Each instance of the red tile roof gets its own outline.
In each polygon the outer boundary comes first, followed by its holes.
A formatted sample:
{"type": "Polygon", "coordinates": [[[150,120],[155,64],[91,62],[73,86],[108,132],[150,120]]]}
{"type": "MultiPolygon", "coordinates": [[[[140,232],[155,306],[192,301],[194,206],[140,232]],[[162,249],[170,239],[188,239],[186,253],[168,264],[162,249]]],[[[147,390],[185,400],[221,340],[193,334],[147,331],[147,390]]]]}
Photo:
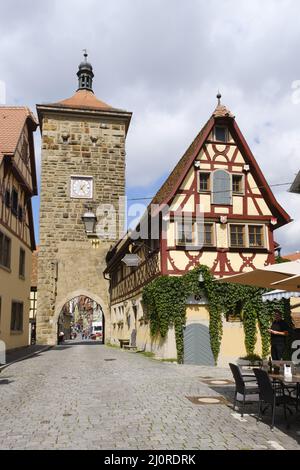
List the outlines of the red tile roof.
{"type": "Polygon", "coordinates": [[[205,140],[213,127],[214,121],[211,119],[209,119],[194,140],[185,153],[179,161],[169,176],[158,191],[151,202],[151,204],[160,204],[164,203],[171,194],[174,189],[178,184],[178,180],[183,178],[186,173],[186,166],[190,164],[191,158],[196,157],[197,152],[199,152],[205,140]]]}
{"type": "Polygon", "coordinates": [[[283,258],[291,261],[295,261],[300,259],[300,252],[296,252],[291,254],[285,255],[283,255],[283,258]]]}
{"type": "Polygon", "coordinates": [[[73,96],[67,99],[61,101],[57,103],[51,104],[60,107],[67,107],[81,109],[95,109],[107,111],[121,111],[120,109],[114,108],[108,104],[98,99],[92,91],[86,90],[78,90],[73,96]]]}
{"type": "Polygon", "coordinates": [[[0,106],[0,142],[1,148],[0,155],[10,155],[14,154],[22,131],[24,127],[25,123],[28,118],[37,126],[37,122],[34,116],[31,112],[29,108],[25,107],[12,107],[0,106]]]}

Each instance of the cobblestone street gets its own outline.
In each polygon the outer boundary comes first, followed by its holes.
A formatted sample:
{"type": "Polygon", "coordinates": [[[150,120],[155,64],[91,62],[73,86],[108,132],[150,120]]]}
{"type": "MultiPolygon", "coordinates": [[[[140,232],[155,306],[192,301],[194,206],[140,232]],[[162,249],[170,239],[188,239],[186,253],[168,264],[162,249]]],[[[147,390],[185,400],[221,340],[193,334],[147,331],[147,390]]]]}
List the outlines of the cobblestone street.
{"type": "Polygon", "coordinates": [[[233,386],[209,386],[201,381],[201,377],[230,378],[230,372],[224,369],[187,366],[159,362],[135,353],[126,352],[96,344],[66,345],[54,348],[30,359],[11,365],[0,374],[1,413],[0,418],[0,449],[189,449],[300,449],[297,427],[293,427],[288,435],[280,415],[278,422],[282,424],[272,432],[267,424],[257,423],[254,417],[247,415],[244,420],[227,405],[195,405],[185,397],[220,395],[232,399],[233,386]]]}

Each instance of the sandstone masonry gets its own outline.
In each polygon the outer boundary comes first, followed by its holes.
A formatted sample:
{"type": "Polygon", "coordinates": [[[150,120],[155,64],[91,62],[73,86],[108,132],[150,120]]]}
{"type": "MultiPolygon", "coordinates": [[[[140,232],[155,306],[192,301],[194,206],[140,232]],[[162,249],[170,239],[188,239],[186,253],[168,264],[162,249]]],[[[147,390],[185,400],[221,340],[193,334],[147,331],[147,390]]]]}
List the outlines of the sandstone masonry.
{"type": "Polygon", "coordinates": [[[124,215],[119,210],[119,198],[125,195],[125,140],[131,114],[120,110],[100,108],[88,108],[77,103],[83,92],[79,91],[75,96],[77,101],[74,107],[61,105],[37,105],[41,125],[42,139],[41,203],[40,210],[40,246],[38,266],[37,340],[41,344],[57,344],[57,322],[62,306],[69,300],[78,295],[86,295],[101,304],[105,317],[105,332],[106,340],[110,339],[110,323],[108,283],[103,276],[106,255],[115,239],[110,238],[103,240],[87,237],[82,217],[88,204],[95,214],[100,204],[112,204],[115,208],[118,223],[122,224],[124,215]],[[93,177],[93,199],[71,198],[71,176],[93,177]]]}

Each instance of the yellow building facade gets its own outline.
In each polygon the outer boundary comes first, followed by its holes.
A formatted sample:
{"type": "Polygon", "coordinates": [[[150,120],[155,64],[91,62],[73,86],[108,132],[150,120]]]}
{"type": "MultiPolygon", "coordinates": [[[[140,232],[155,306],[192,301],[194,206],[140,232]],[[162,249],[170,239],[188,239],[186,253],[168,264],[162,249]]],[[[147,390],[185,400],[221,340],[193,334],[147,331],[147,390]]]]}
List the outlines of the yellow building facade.
{"type": "Polygon", "coordinates": [[[0,204],[0,340],[5,343],[6,351],[29,345],[29,322],[32,255],[35,245],[31,198],[37,194],[33,133],[37,129],[37,124],[29,109],[21,107],[0,107],[0,183],[1,187],[0,204]]]}

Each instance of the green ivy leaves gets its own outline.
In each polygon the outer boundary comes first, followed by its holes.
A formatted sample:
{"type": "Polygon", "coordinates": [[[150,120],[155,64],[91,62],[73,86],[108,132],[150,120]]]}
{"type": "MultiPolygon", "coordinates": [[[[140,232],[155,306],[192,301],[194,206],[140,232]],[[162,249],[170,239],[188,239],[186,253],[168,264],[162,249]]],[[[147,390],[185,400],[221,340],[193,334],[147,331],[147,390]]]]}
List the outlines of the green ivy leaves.
{"type": "Polygon", "coordinates": [[[223,316],[236,315],[243,321],[245,336],[245,345],[248,356],[254,354],[255,347],[257,340],[257,324],[260,330],[262,341],[262,356],[267,357],[270,347],[270,336],[267,330],[270,325],[275,307],[281,310],[286,321],[291,324],[289,301],[262,302],[262,294],[267,290],[258,288],[226,283],[219,283],[215,280],[207,266],[201,265],[182,276],[160,276],[143,288],[143,302],[147,309],[148,317],[150,321],[150,331],[152,336],[160,335],[165,338],[170,327],[174,327],[176,342],[178,363],[182,363],[184,355],[184,328],[186,321],[186,300],[189,295],[200,295],[204,292],[207,297],[210,322],[209,326],[211,347],[216,363],[220,350],[223,331],[223,316]],[[198,282],[201,273],[204,283],[198,282]]]}

